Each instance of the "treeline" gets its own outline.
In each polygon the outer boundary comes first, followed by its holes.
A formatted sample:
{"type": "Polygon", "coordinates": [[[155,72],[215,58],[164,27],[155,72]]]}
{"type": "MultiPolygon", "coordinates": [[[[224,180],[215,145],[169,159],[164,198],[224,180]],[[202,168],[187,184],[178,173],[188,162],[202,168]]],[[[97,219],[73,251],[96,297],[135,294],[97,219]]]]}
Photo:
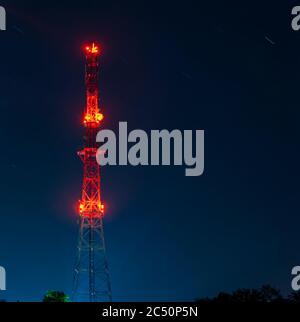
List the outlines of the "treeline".
{"type": "Polygon", "coordinates": [[[279,290],[275,288],[270,285],[264,285],[258,289],[254,289],[242,288],[230,293],[223,292],[219,293],[216,297],[212,298],[203,298],[195,300],[198,303],[218,303],[222,304],[237,303],[300,303],[300,292],[292,292],[286,297],[283,296],[279,290]]]}

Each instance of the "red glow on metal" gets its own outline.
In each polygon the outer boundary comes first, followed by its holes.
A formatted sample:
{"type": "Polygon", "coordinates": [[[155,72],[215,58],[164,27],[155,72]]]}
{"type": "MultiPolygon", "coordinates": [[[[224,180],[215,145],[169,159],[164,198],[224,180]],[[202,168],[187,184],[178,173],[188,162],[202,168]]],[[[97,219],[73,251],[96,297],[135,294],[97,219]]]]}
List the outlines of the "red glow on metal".
{"type": "Polygon", "coordinates": [[[104,117],[102,113],[101,113],[95,112],[97,113],[89,113],[85,114],[83,122],[84,124],[91,123],[95,123],[97,125],[102,121],[104,117]]]}
{"type": "Polygon", "coordinates": [[[85,137],[85,148],[78,153],[84,165],[84,174],[81,199],[78,204],[78,213],[81,217],[92,218],[98,218],[103,216],[104,212],[104,207],[101,202],[100,193],[100,170],[96,160],[97,145],[96,144],[96,133],[97,133],[104,116],[100,111],[99,102],[99,91],[98,87],[99,69],[99,48],[95,43],[85,46],[86,54],[86,70],[85,74],[86,90],[86,105],[83,120],[86,132],[85,137]]]}
{"type": "Polygon", "coordinates": [[[74,273],[73,300],[77,301],[104,302],[111,302],[111,289],[107,261],[106,261],[104,237],[103,232],[103,226],[104,206],[101,200],[100,177],[100,168],[96,159],[96,154],[99,146],[96,141],[96,135],[100,128],[101,122],[103,118],[99,104],[99,47],[94,43],[85,46],[86,69],[85,73],[86,97],[86,103],[83,115],[84,135],[84,147],[78,154],[83,164],[83,179],[81,197],[77,205],[77,210],[79,226],[78,255],[74,273]]]}
{"type": "Polygon", "coordinates": [[[85,47],[85,51],[88,53],[93,54],[97,54],[99,53],[99,49],[98,45],[97,45],[94,43],[90,44],[92,45],[88,45],[85,47]]]}

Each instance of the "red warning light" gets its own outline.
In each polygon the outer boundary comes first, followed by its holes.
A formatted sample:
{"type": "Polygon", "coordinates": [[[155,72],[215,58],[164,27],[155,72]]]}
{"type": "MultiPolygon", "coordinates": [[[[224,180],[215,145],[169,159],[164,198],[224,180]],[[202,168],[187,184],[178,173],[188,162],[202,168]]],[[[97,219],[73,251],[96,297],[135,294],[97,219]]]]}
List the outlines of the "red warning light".
{"type": "Polygon", "coordinates": [[[98,54],[99,52],[99,47],[94,43],[91,44],[93,45],[89,45],[85,47],[86,52],[92,54],[98,54]]]}

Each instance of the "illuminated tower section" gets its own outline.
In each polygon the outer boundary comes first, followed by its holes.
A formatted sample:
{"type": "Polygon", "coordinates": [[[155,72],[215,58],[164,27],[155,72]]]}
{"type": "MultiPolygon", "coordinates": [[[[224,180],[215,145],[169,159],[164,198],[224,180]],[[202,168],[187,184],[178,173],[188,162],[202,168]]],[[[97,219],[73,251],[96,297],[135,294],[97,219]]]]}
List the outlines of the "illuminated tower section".
{"type": "Polygon", "coordinates": [[[86,105],[83,118],[83,123],[85,128],[84,143],[84,149],[77,153],[83,162],[84,168],[84,173],[81,200],[78,201],[79,228],[78,255],[74,275],[73,300],[83,302],[111,301],[111,289],[108,268],[106,259],[103,226],[104,206],[101,201],[100,176],[100,169],[96,159],[96,154],[98,147],[95,139],[104,115],[100,113],[99,102],[99,91],[98,87],[99,77],[99,47],[94,43],[85,47],[86,61],[85,81],[86,87],[86,105]]]}

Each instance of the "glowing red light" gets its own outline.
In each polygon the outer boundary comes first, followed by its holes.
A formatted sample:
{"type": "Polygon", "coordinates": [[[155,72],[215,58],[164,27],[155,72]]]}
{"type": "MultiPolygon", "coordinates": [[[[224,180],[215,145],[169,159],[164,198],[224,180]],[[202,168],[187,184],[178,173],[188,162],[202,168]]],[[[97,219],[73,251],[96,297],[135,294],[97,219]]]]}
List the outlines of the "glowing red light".
{"type": "Polygon", "coordinates": [[[87,113],[84,117],[84,124],[90,123],[94,123],[98,124],[102,121],[104,117],[102,113],[97,112],[95,113],[87,113]]]}
{"type": "MultiPolygon", "coordinates": [[[[99,218],[104,216],[104,206],[101,202],[100,193],[100,177],[99,166],[96,159],[97,148],[94,146],[89,146],[93,139],[94,131],[87,131],[87,137],[89,138],[84,149],[79,152],[79,156],[84,163],[84,177],[82,189],[82,197],[78,204],[78,214],[83,218],[99,218]]],[[[98,79],[99,68],[98,54],[100,50],[98,46],[95,43],[85,44],[84,48],[86,56],[86,73],[85,77],[86,81],[86,107],[82,122],[87,129],[98,129],[104,116],[100,111],[99,102],[99,92],[97,87],[95,90],[95,80],[98,79]]]]}
{"type": "Polygon", "coordinates": [[[87,53],[95,54],[99,53],[99,47],[94,43],[93,42],[91,46],[86,46],[85,49],[87,53]]]}

